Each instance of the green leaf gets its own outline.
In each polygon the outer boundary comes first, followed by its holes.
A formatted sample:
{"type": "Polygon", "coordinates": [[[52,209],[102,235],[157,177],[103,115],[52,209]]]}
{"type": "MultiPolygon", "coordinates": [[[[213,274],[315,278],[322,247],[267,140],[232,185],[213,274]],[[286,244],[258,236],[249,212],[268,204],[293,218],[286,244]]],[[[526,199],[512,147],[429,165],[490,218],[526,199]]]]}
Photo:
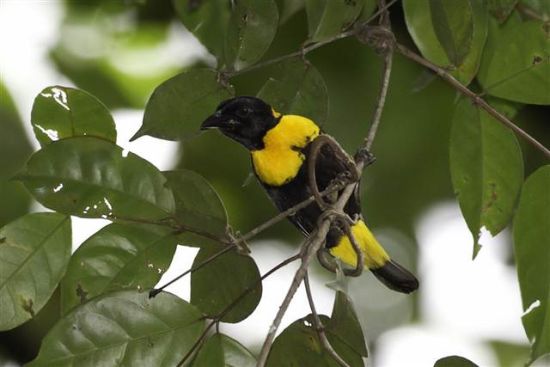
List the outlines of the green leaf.
{"type": "Polygon", "coordinates": [[[75,136],[92,136],[116,142],[116,133],[115,122],[106,107],[95,97],[81,90],[60,86],[54,86],[43,89],[34,100],[31,116],[31,120],[36,137],[42,147],[54,141],[75,136]]]}
{"type": "Polygon", "coordinates": [[[532,347],[531,351],[532,361],[550,351],[550,266],[550,205],[550,164],[540,168],[527,178],[523,187],[517,211],[514,220],[514,226],[513,230],[515,255],[524,311],[523,324],[532,347]]]}
{"type": "Polygon", "coordinates": [[[468,1],[442,0],[430,0],[430,10],[435,33],[438,40],[445,51],[447,56],[454,66],[458,66],[462,64],[464,60],[469,53],[472,45],[474,28],[472,4],[468,1]]]}
{"type": "Polygon", "coordinates": [[[345,293],[341,291],[337,291],[330,321],[326,325],[326,331],[337,337],[354,351],[364,357],[368,357],[368,353],[363,332],[358,318],[355,312],[351,301],[345,293]]]}
{"type": "Polygon", "coordinates": [[[33,318],[46,303],[53,293],[65,272],[71,253],[71,222],[69,217],[55,213],[33,213],[20,218],[0,229],[0,330],[9,330],[33,318]]]}
{"type": "Polygon", "coordinates": [[[322,76],[312,64],[303,62],[300,58],[285,61],[277,64],[271,73],[269,78],[258,93],[258,97],[268,102],[275,110],[285,114],[295,114],[305,116],[313,120],[318,124],[322,124],[326,121],[328,110],[328,94],[326,85],[322,76]]]}
{"type": "Polygon", "coordinates": [[[522,21],[516,12],[504,24],[500,25],[493,18],[489,23],[489,33],[486,46],[483,55],[478,75],[478,80],[486,93],[502,98],[523,103],[545,105],[550,104],[550,51],[549,42],[550,32],[543,22],[534,20],[522,21]]]}
{"type": "Polygon", "coordinates": [[[357,18],[363,6],[363,1],[355,0],[305,0],[308,23],[308,27],[309,41],[314,42],[323,41],[336,35],[350,27],[357,18]]]}
{"type": "MultiPolygon", "coordinates": [[[[452,0],[445,0],[451,3],[461,4],[463,7],[466,2],[473,16],[473,33],[469,49],[464,58],[458,65],[453,65],[453,60],[447,56],[447,48],[443,46],[436,32],[436,27],[441,30],[442,24],[438,21],[438,25],[434,24],[432,20],[436,15],[432,13],[430,3],[432,0],[403,0],[403,5],[407,27],[415,43],[424,57],[436,64],[449,70],[452,75],[463,84],[467,85],[472,81],[478,70],[482,52],[484,47],[487,36],[487,21],[488,17],[484,2],[475,0],[467,0],[456,2],[452,0]]],[[[463,39],[465,32],[455,34],[462,34],[458,39],[463,39]]],[[[452,24],[456,24],[454,16],[452,24]]]]}
{"type": "MultiPolygon", "coordinates": [[[[303,367],[335,367],[339,366],[335,360],[326,352],[319,339],[313,323],[313,316],[311,314],[294,322],[285,329],[275,340],[272,346],[266,365],[268,367],[298,366],[303,367]]],[[[352,367],[364,366],[361,355],[352,350],[349,345],[341,341],[341,339],[327,332],[327,337],[333,348],[338,354],[342,358],[352,367]]],[[[330,324],[330,319],[324,315],[319,316],[324,326],[330,324]]]]}
{"type": "Polygon", "coordinates": [[[237,341],[223,334],[215,334],[210,337],[200,349],[194,362],[192,367],[255,367],[257,362],[252,353],[237,341]]]}
{"type": "Polygon", "coordinates": [[[0,227],[27,213],[30,206],[31,198],[21,183],[9,179],[23,166],[33,150],[25,132],[23,125],[10,95],[0,79],[0,158],[0,177],[0,227]]]}
{"type": "Polygon", "coordinates": [[[218,82],[218,76],[215,71],[207,69],[192,69],[175,76],[159,85],[154,91],[145,108],[143,124],[139,130],[130,140],[134,140],[144,135],[148,135],[163,139],[178,140],[198,133],[201,122],[208,117],[220,102],[232,96],[234,92],[232,85],[224,86],[218,82]]]}
{"type": "Polygon", "coordinates": [[[174,199],[170,190],[165,187],[166,179],[153,165],[134,154],[126,151],[110,142],[92,137],[79,137],[53,142],[34,154],[28,162],[25,170],[17,176],[40,203],[49,208],[66,214],[92,218],[123,219],[160,220],[170,216],[174,211],[174,199]]]}
{"type": "Polygon", "coordinates": [[[225,48],[225,55],[226,65],[232,70],[239,70],[260,60],[271,44],[276,34],[278,23],[278,10],[274,0],[240,0],[234,3],[234,7],[228,24],[225,48]]]}
{"type": "Polygon", "coordinates": [[[450,166],[452,182],[454,190],[457,195],[461,210],[474,239],[474,258],[479,248],[479,233],[482,226],[486,227],[493,235],[499,233],[510,221],[523,179],[523,162],[520,148],[516,138],[512,132],[494,119],[484,111],[480,110],[467,98],[461,98],[455,110],[451,132],[450,151],[450,166]]]}
{"type": "Polygon", "coordinates": [[[184,25],[218,60],[223,59],[226,28],[229,20],[231,10],[230,5],[230,1],[203,1],[173,0],[174,6],[180,19],[184,25]]]}
{"type": "Polygon", "coordinates": [[[164,292],[150,299],[147,293],[139,293],[135,291],[119,291],[99,297],[75,309],[63,318],[51,329],[42,342],[38,357],[28,365],[33,367],[42,366],[136,366],[175,366],[185,355],[199,337],[204,327],[204,323],[199,312],[195,307],[171,294],[164,292]]]}
{"type": "Polygon", "coordinates": [[[212,186],[201,176],[193,171],[181,169],[180,170],[163,172],[168,181],[168,186],[171,188],[174,195],[176,206],[176,218],[185,228],[220,236],[225,235],[227,227],[227,214],[224,206],[220,198],[212,186]]]}
{"type": "Polygon", "coordinates": [[[291,18],[298,12],[303,9],[305,5],[303,0],[281,0],[278,2],[280,15],[279,18],[279,24],[281,25],[285,23],[291,18]]]}
{"type": "Polygon", "coordinates": [[[501,23],[507,20],[511,13],[517,5],[518,0],[488,0],[487,5],[489,12],[501,23]]]}
{"type": "MultiPolygon", "coordinates": [[[[262,290],[259,271],[255,262],[250,256],[240,254],[234,249],[211,261],[199,269],[193,272],[191,276],[191,303],[195,305],[206,315],[210,317],[215,317],[232,305],[230,310],[220,319],[225,322],[234,323],[241,321],[250,315],[256,308],[261,298],[262,290]],[[249,288],[254,290],[248,292],[249,288]]],[[[209,245],[201,248],[194,261],[193,267],[198,266],[220,251],[224,247],[209,245]]]]}
{"type": "Polygon", "coordinates": [[[463,357],[459,356],[450,356],[439,359],[434,365],[434,367],[478,367],[478,365],[467,359],[463,357]]]}
{"type": "Polygon", "coordinates": [[[85,241],[72,256],[65,276],[61,283],[61,312],[66,313],[75,306],[91,299],[98,295],[111,291],[131,288],[141,290],[153,288],[171,263],[179,239],[169,228],[142,224],[138,225],[116,223],[104,227],[85,241]]]}

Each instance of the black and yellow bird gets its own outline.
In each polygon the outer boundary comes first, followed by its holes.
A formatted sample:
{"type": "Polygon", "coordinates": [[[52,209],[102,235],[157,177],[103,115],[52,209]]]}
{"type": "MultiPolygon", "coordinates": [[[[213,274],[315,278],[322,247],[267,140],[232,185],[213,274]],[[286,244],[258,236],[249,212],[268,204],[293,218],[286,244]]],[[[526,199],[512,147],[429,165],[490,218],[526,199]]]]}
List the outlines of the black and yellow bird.
{"type": "MultiPolygon", "coordinates": [[[[324,133],[311,119],[297,115],[281,115],[261,99],[243,96],[226,100],[219,105],[215,113],[206,119],[201,125],[201,129],[219,129],[223,134],[240,143],[250,151],[254,173],[278,209],[283,211],[309,198],[312,194],[310,189],[307,169],[312,142],[324,133]]],[[[418,281],[412,274],[394,261],[390,257],[373,235],[362,218],[359,194],[354,193],[343,210],[352,218],[359,218],[351,227],[352,233],[364,253],[364,264],[380,280],[391,289],[405,293],[410,293],[418,288],[418,281]]],[[[320,192],[342,173],[349,169],[341,154],[323,145],[317,157],[315,171],[316,182],[320,192]]],[[[331,228],[327,236],[326,247],[331,254],[350,266],[355,267],[357,263],[357,256],[348,237],[336,228],[331,228]]],[[[314,202],[289,217],[290,221],[308,237],[315,229],[322,211],[318,203],[314,202]]]]}

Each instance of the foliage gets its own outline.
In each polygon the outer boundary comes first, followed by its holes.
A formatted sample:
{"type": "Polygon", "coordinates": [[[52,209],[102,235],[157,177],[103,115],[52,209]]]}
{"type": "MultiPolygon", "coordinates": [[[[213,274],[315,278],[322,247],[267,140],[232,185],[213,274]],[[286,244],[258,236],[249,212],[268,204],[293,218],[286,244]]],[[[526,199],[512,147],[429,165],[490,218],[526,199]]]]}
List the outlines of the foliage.
{"type": "MultiPolygon", "coordinates": [[[[36,96],[30,121],[41,147],[16,174],[28,151],[27,143],[12,120],[0,120],[8,134],[0,136],[0,150],[8,146],[11,135],[21,142],[12,166],[1,167],[1,173],[16,180],[1,185],[0,196],[12,207],[3,187],[25,208],[29,201],[21,186],[52,213],[23,214],[18,208],[1,217],[0,242],[0,330],[12,329],[34,317],[60,285],[62,315],[43,341],[39,355],[30,365],[172,365],[190,363],[195,366],[256,365],[256,357],[236,340],[218,332],[211,335],[210,327],[221,322],[237,323],[251,315],[267,290],[262,288],[262,276],[245,242],[261,231],[256,229],[242,236],[228,220],[229,195],[216,192],[215,177],[202,177],[189,162],[186,169],[163,172],[142,158],[118,146],[114,120],[105,104],[81,89],[51,85],[36,96]],[[178,245],[199,247],[191,272],[191,298],[189,303],[167,292],[148,296],[168,267],[178,245]],[[89,237],[71,257],[71,216],[109,219],[112,223],[89,237]]],[[[548,165],[538,168],[524,183],[524,150],[507,123],[525,105],[550,105],[550,55],[548,51],[548,9],[534,1],[464,1],[459,7],[454,0],[403,0],[403,9],[408,31],[421,55],[422,65],[433,64],[459,92],[464,86],[479,92],[502,116],[498,116],[466,96],[456,98],[449,143],[440,139],[422,146],[428,153],[440,146],[448,152],[451,181],[464,217],[474,239],[474,256],[480,249],[479,238],[482,227],[497,235],[513,221],[515,253],[525,315],[522,319],[532,348],[531,362],[550,352],[549,307],[550,217],[550,173],[548,165]]],[[[383,9],[367,24],[374,7],[372,1],[348,1],[306,0],[302,2],[252,0],[233,2],[174,1],[174,13],[216,59],[216,68],[192,67],[156,85],[145,107],[143,124],[133,139],[146,135],[169,140],[185,140],[185,162],[193,161],[197,128],[222,100],[234,95],[256,94],[281,112],[303,114],[336,131],[350,129],[353,136],[342,139],[346,146],[363,138],[354,125],[331,125],[330,114],[361,107],[366,94],[374,100],[375,89],[353,89],[353,83],[339,94],[343,78],[362,79],[351,65],[362,62],[360,51],[372,47],[385,58],[394,50],[374,27],[383,9]],[[367,43],[350,46],[356,56],[349,62],[345,53],[338,55],[340,75],[324,77],[323,51],[309,57],[311,51],[352,35],[367,43]],[[295,44],[288,55],[278,36],[293,18],[306,15],[307,31],[287,37],[295,44]],[[264,78],[254,77],[260,68],[268,71],[264,78]],[[331,95],[345,96],[334,103],[331,95]],[[333,113],[327,106],[341,106],[333,113]]],[[[338,366],[335,356],[324,347],[317,315],[334,350],[349,366],[361,366],[368,354],[362,328],[348,295],[338,290],[331,317],[314,313],[291,323],[274,341],[266,365],[338,366]]],[[[400,126],[400,145],[381,135],[377,142],[380,155],[397,161],[377,174],[381,179],[407,162],[409,129],[421,130],[421,126],[400,126]]],[[[243,170],[226,159],[235,149],[204,136],[208,152],[229,151],[211,158],[220,176],[234,177],[243,170]]],[[[432,179],[424,167],[414,166],[415,185],[397,190],[388,179],[386,189],[406,198],[432,179]]],[[[436,366],[470,366],[474,363],[454,355],[437,361],[436,366]]],[[[70,68],[60,45],[54,55],[61,67],[70,68]]],[[[435,97],[451,102],[451,89],[431,84],[443,92],[435,97]]],[[[412,201],[403,208],[403,218],[422,207],[412,201]]],[[[106,104],[110,106],[120,104],[123,87],[106,104]]],[[[396,32],[398,45],[407,37],[396,32]]],[[[550,157],[540,146],[544,155],[543,166],[550,157]]],[[[534,145],[533,137],[519,134],[534,145]]],[[[388,95],[388,103],[401,92],[388,95]]],[[[376,102],[383,108],[384,97],[376,102]]],[[[135,95],[129,104],[137,104],[135,95]]]]}

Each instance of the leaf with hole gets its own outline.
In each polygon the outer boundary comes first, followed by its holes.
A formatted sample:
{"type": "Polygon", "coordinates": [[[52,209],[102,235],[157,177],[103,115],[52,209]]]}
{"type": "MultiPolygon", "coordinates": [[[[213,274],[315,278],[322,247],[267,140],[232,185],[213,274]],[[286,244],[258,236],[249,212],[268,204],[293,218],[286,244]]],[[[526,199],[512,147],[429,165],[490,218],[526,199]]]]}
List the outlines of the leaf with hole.
{"type": "Polygon", "coordinates": [[[131,224],[113,223],[103,228],[94,234],[81,244],[71,258],[66,274],[61,283],[61,309],[64,314],[74,307],[108,291],[127,289],[147,290],[154,287],[171,263],[178,241],[178,237],[170,228],[141,224],[131,224]]]}
{"type": "Polygon", "coordinates": [[[457,1],[449,0],[403,0],[403,6],[407,28],[420,52],[425,58],[443,68],[448,69],[451,74],[464,85],[468,85],[473,79],[477,73],[487,36],[487,26],[488,14],[482,1],[472,0],[457,1]],[[458,4],[470,10],[462,10],[455,14],[447,15],[450,10],[447,6],[454,7],[458,4]],[[455,27],[468,26],[459,32],[453,28],[448,28],[461,21],[460,15],[467,20],[467,24],[459,24],[455,27]],[[470,20],[473,28],[471,42],[467,41],[470,27],[470,20]],[[437,25],[434,20],[442,11],[447,19],[437,19],[437,25]],[[436,14],[432,10],[431,2],[436,2],[436,8],[440,10],[436,14]],[[447,55],[450,51],[451,56],[447,55]]]}
{"type": "Polygon", "coordinates": [[[154,91],[146,105],[144,114],[143,123],[138,132],[133,136],[131,141],[145,135],[170,140],[178,140],[198,134],[201,122],[208,117],[220,102],[232,96],[234,92],[232,85],[224,85],[219,82],[217,72],[209,69],[191,69],[175,76],[159,85],[154,91]]]}
{"type": "Polygon", "coordinates": [[[500,232],[510,221],[523,179],[523,161],[518,141],[512,132],[485,112],[473,105],[470,99],[462,98],[455,109],[451,131],[450,152],[450,166],[452,183],[459,202],[462,213],[474,239],[474,258],[480,247],[479,240],[480,230],[483,226],[490,231],[493,236],[500,232]]]}
{"type": "Polygon", "coordinates": [[[62,86],[51,86],[41,91],[35,99],[31,114],[31,120],[36,137],[42,147],[54,141],[66,138],[80,136],[92,136],[116,142],[116,130],[114,120],[105,106],[93,96],[81,90],[62,86]]]}
{"type": "MultiPolygon", "coordinates": [[[[266,365],[268,367],[290,366],[335,367],[340,365],[326,351],[320,341],[316,330],[313,323],[313,316],[311,314],[303,318],[295,321],[290,325],[274,340],[266,365]]],[[[361,355],[352,349],[347,343],[327,330],[326,332],[328,340],[335,351],[350,367],[355,367],[364,366],[361,355]]],[[[330,319],[324,315],[318,315],[324,326],[330,324],[330,319]]]]}
{"type": "Polygon", "coordinates": [[[176,12],[183,24],[218,60],[223,59],[224,51],[224,37],[231,12],[230,1],[202,1],[174,0],[174,7],[176,12]]]}
{"type": "Polygon", "coordinates": [[[44,338],[37,358],[28,365],[29,367],[48,366],[126,366],[176,366],[197,340],[204,328],[204,321],[196,308],[185,301],[169,293],[164,292],[150,299],[147,293],[140,293],[136,291],[120,291],[103,295],[75,309],[57,322],[44,338]]]}
{"type": "Polygon", "coordinates": [[[308,23],[308,27],[309,41],[313,42],[317,42],[325,40],[337,35],[351,26],[360,14],[363,6],[363,1],[357,0],[305,0],[308,23]]]}
{"type": "Polygon", "coordinates": [[[202,267],[191,274],[191,303],[195,305],[206,315],[210,317],[221,317],[221,321],[235,323],[243,320],[253,312],[261,299],[262,289],[258,267],[251,256],[240,254],[234,248],[211,261],[207,261],[225,247],[204,244],[193,262],[194,269],[200,264],[207,263],[202,267]]]}
{"type": "Polygon", "coordinates": [[[18,174],[16,178],[21,181],[38,201],[45,206],[61,213],[90,218],[123,219],[131,219],[155,221],[164,219],[174,214],[174,199],[171,191],[165,187],[166,179],[152,164],[132,153],[128,152],[108,141],[92,137],[78,137],[53,142],[34,154],[28,162],[24,171],[18,174]]]}
{"type": "Polygon", "coordinates": [[[181,225],[188,229],[204,232],[218,236],[225,236],[227,225],[227,214],[224,206],[220,198],[212,186],[201,176],[193,171],[181,169],[180,170],[163,172],[168,181],[167,185],[171,188],[174,195],[176,207],[176,218],[181,225]]]}
{"type": "Polygon", "coordinates": [[[318,124],[322,124],[326,121],[328,110],[328,92],[323,77],[312,64],[304,63],[300,58],[294,58],[277,64],[273,69],[269,78],[258,93],[258,97],[268,102],[275,110],[285,114],[295,114],[305,116],[313,120],[318,124]]]}
{"type": "Polygon", "coordinates": [[[546,22],[531,20],[523,21],[515,11],[504,24],[500,25],[493,18],[489,23],[489,33],[477,78],[485,92],[494,96],[522,103],[544,105],[550,104],[550,28],[546,22]]]}
{"type": "Polygon", "coordinates": [[[239,70],[260,60],[271,44],[276,34],[278,23],[278,9],[274,0],[240,0],[234,3],[234,7],[229,22],[227,30],[225,48],[225,58],[226,66],[232,70],[239,70]]]}
{"type": "Polygon", "coordinates": [[[550,352],[550,292],[550,175],[550,165],[545,165],[529,176],[524,184],[515,217],[513,231],[515,256],[524,312],[522,319],[525,330],[531,344],[531,353],[532,361],[545,354],[550,352]]]}
{"type": "Polygon", "coordinates": [[[71,224],[70,217],[55,213],[33,213],[22,217],[8,224],[0,229],[0,330],[9,330],[33,318],[42,308],[50,298],[66,270],[71,253],[71,224]]]}
{"type": "Polygon", "coordinates": [[[193,363],[193,367],[254,367],[257,363],[256,359],[252,353],[237,341],[223,334],[217,333],[209,338],[200,349],[193,363]]]}

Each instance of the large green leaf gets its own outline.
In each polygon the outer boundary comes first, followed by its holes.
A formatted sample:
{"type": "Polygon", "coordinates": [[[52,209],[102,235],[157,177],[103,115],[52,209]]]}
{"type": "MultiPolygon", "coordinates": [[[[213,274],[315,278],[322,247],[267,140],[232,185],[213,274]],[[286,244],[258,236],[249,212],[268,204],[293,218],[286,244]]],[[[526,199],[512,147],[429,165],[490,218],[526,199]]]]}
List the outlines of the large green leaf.
{"type": "Polygon", "coordinates": [[[78,137],[54,142],[46,146],[31,157],[24,171],[17,176],[38,201],[48,208],[67,214],[83,217],[117,219],[138,218],[144,220],[160,220],[174,214],[174,199],[170,190],[165,187],[166,179],[153,165],[134,154],[126,151],[110,142],[92,137],[78,137]]]}
{"type": "Polygon", "coordinates": [[[168,228],[159,226],[124,224],[115,223],[106,226],[86,240],[77,250],[71,258],[66,274],[61,283],[61,309],[64,314],[75,306],[108,291],[133,288],[139,290],[153,288],[170,264],[178,242],[178,237],[168,228]]]}
{"type": "Polygon", "coordinates": [[[300,58],[285,61],[277,64],[269,78],[258,93],[258,97],[272,105],[274,109],[284,114],[295,114],[305,116],[312,119],[318,124],[323,124],[327,118],[328,106],[328,94],[326,85],[322,76],[312,64],[303,62],[300,58]]]}
{"type": "MultiPolygon", "coordinates": [[[[325,350],[319,339],[313,323],[313,317],[311,314],[294,322],[285,329],[275,340],[271,349],[266,365],[269,367],[289,367],[293,366],[308,367],[335,367],[339,365],[325,350]]],[[[352,367],[364,366],[361,355],[356,352],[347,344],[327,330],[327,337],[333,348],[338,354],[343,359],[352,367]]],[[[319,315],[323,325],[328,325],[331,321],[327,316],[319,315]]]]}
{"type": "Polygon", "coordinates": [[[221,101],[230,97],[234,94],[232,86],[224,86],[218,82],[218,76],[215,71],[207,69],[192,69],[177,75],[164,82],[155,89],[146,106],[144,115],[143,124],[132,140],[145,135],[171,140],[177,140],[198,133],[201,122],[208,117],[221,101]]]}
{"type": "Polygon", "coordinates": [[[304,8],[305,4],[304,5],[304,0],[279,0],[278,4],[279,8],[279,24],[281,25],[291,18],[297,13],[304,8]]]}
{"type": "Polygon", "coordinates": [[[494,235],[501,231],[510,221],[523,179],[523,162],[520,148],[516,138],[512,132],[476,106],[468,98],[462,98],[459,102],[454,113],[450,145],[450,164],[452,183],[460,205],[463,215],[474,238],[474,257],[479,249],[478,241],[481,227],[485,227],[494,235]]]}
{"type": "Polygon", "coordinates": [[[227,213],[220,198],[212,186],[201,176],[193,171],[181,169],[182,170],[163,172],[168,181],[168,186],[171,188],[175,198],[176,208],[176,218],[186,229],[193,229],[215,235],[221,236],[225,235],[227,226],[227,213]]]}
{"type": "Polygon", "coordinates": [[[325,325],[328,332],[332,335],[339,338],[343,342],[349,346],[353,351],[364,357],[368,357],[368,353],[361,325],[352,305],[351,301],[345,293],[340,291],[337,291],[330,321],[325,325]]]}
{"type": "MultiPolygon", "coordinates": [[[[475,0],[467,0],[456,2],[452,0],[446,0],[450,3],[462,3],[467,2],[473,15],[473,33],[469,50],[461,62],[457,65],[453,65],[453,60],[448,57],[446,52],[447,48],[441,42],[436,32],[436,28],[443,28],[442,24],[437,25],[432,22],[436,14],[432,14],[430,2],[435,0],[404,0],[403,3],[407,27],[415,43],[424,57],[441,67],[449,69],[450,73],[462,83],[466,85],[470,83],[478,71],[481,56],[487,36],[487,22],[488,16],[483,2],[475,0]]],[[[449,37],[454,38],[453,31],[449,37]]]]}
{"type": "Polygon", "coordinates": [[[194,362],[192,367],[255,367],[257,362],[253,354],[237,341],[223,334],[217,333],[210,337],[200,349],[194,362]]]}
{"type": "Polygon", "coordinates": [[[228,24],[225,48],[225,58],[226,66],[232,70],[239,70],[258,61],[268,49],[274,38],[277,30],[278,22],[278,10],[274,0],[240,0],[234,3],[234,7],[228,24]]]}
{"type": "MultiPolygon", "coordinates": [[[[232,250],[211,261],[206,265],[191,274],[191,303],[195,305],[206,315],[212,317],[217,317],[231,305],[231,309],[220,319],[225,322],[234,323],[241,321],[250,315],[256,308],[261,298],[262,290],[259,271],[255,262],[250,256],[240,254],[236,250],[232,250]]],[[[202,263],[224,248],[219,246],[209,245],[201,248],[194,261],[193,268],[202,263]]]]}
{"type": "Polygon", "coordinates": [[[478,367],[476,364],[465,358],[460,356],[449,356],[440,359],[435,362],[434,367],[478,367]]]}
{"type": "Polygon", "coordinates": [[[21,183],[9,180],[25,163],[28,158],[32,153],[32,148],[25,132],[23,125],[8,91],[0,79],[0,172],[0,227],[27,213],[30,205],[31,198],[21,183]]]}
{"type": "Polygon", "coordinates": [[[136,291],[119,291],[99,297],[75,309],[59,321],[49,332],[43,341],[37,358],[28,366],[100,366],[104,367],[115,366],[149,367],[154,366],[175,366],[187,353],[200,335],[204,327],[204,323],[198,310],[193,306],[171,294],[164,292],[150,299],[147,293],[140,293],[136,291]]]}
{"type": "Polygon", "coordinates": [[[487,5],[489,12],[501,23],[505,21],[509,16],[517,4],[519,0],[488,0],[487,5]]]}
{"type": "Polygon", "coordinates": [[[231,11],[229,0],[201,1],[177,0],[173,0],[174,6],[177,13],[183,24],[218,60],[223,59],[224,51],[225,34],[231,11]]]}
{"type": "Polygon", "coordinates": [[[550,165],[546,165],[534,172],[526,181],[523,187],[517,211],[514,220],[514,241],[515,255],[524,311],[523,324],[532,346],[532,361],[550,351],[550,224],[550,165]]]}
{"type": "Polygon", "coordinates": [[[22,217],[0,229],[0,330],[6,330],[11,329],[34,317],[37,312],[44,306],[53,293],[65,271],[71,254],[71,223],[69,217],[55,213],[34,213],[22,217]]]}
{"type": "Polygon", "coordinates": [[[54,86],[43,89],[34,100],[31,116],[31,120],[36,137],[42,146],[64,138],[79,136],[93,136],[116,142],[116,132],[114,120],[105,106],[93,96],[81,90],[60,86],[54,86]]]}
{"type": "Polygon", "coordinates": [[[312,42],[320,42],[338,34],[353,24],[361,11],[363,5],[363,1],[338,0],[305,0],[308,23],[309,40],[312,42]]]}
{"type": "Polygon", "coordinates": [[[536,13],[543,17],[550,18],[550,3],[546,0],[521,0],[522,5],[526,5],[527,6],[536,13]]]}
{"type": "Polygon", "coordinates": [[[546,105],[550,104],[550,49],[549,32],[543,22],[533,20],[523,21],[516,11],[504,24],[500,25],[493,18],[489,23],[489,32],[477,78],[486,93],[502,98],[524,103],[546,105]]]}
{"type": "Polygon", "coordinates": [[[474,26],[472,5],[470,1],[440,0],[430,0],[430,10],[435,33],[440,44],[445,51],[448,58],[455,67],[461,65],[466,57],[469,53],[472,45],[474,26]]]}

